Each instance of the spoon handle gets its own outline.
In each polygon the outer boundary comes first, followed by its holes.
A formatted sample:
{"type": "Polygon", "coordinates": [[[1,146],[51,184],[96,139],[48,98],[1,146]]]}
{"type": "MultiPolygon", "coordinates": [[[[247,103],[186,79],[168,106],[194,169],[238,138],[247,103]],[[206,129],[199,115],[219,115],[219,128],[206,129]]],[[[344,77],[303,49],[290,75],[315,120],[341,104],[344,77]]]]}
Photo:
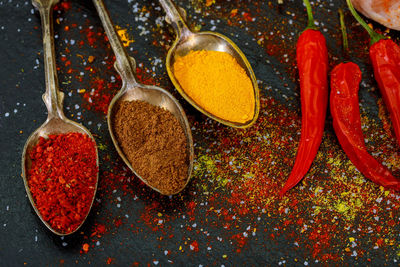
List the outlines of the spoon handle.
{"type": "Polygon", "coordinates": [[[181,36],[185,37],[191,33],[185,22],[185,21],[182,15],[178,9],[175,5],[171,0],[159,0],[160,3],[166,13],[166,21],[172,25],[175,29],[177,36],[178,40],[181,36]]]}
{"type": "Polygon", "coordinates": [[[134,74],[135,72],[135,66],[133,66],[134,61],[128,56],[126,51],[115,29],[108,12],[103,1],[104,0],[92,0],[95,6],[104,28],[114,53],[116,57],[116,62],[117,64],[116,69],[119,73],[123,81],[125,81],[136,84],[136,79],[134,74]]]}
{"type": "Polygon", "coordinates": [[[48,111],[48,119],[55,117],[64,118],[63,108],[62,106],[64,95],[63,93],[59,91],[58,83],[58,79],[56,69],[55,55],[54,40],[54,32],[52,20],[53,20],[53,8],[60,0],[32,0],[32,5],[39,10],[41,19],[43,39],[44,62],[45,70],[45,75],[46,91],[42,97],[48,111]]]}

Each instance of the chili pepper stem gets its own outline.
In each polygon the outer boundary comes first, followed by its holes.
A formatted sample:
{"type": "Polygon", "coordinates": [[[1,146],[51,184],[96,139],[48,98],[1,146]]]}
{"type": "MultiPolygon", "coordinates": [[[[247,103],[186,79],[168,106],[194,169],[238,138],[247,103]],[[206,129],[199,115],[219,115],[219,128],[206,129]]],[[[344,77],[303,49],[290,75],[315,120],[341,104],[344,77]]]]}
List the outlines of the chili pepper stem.
{"type": "Polygon", "coordinates": [[[339,9],[340,23],[342,35],[343,43],[343,49],[346,54],[348,51],[348,40],[346,28],[344,17],[344,13],[342,9],[340,7],[339,9]]]}
{"type": "Polygon", "coordinates": [[[316,30],[317,30],[317,28],[315,24],[312,12],[312,8],[310,3],[309,0],[303,0],[303,2],[306,6],[308,18],[308,24],[305,30],[309,29],[316,30]]]}
{"type": "Polygon", "coordinates": [[[365,22],[357,12],[354,7],[351,1],[352,0],[346,0],[349,9],[354,17],[368,33],[370,36],[371,40],[370,45],[372,45],[379,41],[380,40],[387,38],[386,37],[376,32],[365,22]]]}

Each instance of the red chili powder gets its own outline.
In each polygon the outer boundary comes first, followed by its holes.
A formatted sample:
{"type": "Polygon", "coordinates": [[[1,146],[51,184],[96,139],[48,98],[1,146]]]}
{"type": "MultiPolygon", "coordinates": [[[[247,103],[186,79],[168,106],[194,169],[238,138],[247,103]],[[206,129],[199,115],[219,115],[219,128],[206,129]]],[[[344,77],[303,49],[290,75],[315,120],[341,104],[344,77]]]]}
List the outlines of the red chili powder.
{"type": "Polygon", "coordinates": [[[82,222],[85,218],[91,206],[96,186],[98,169],[96,160],[97,156],[95,144],[87,135],[80,133],[66,133],[68,134],[49,135],[48,139],[40,137],[38,144],[30,151],[29,155],[32,163],[28,173],[28,183],[33,200],[43,219],[55,230],[62,233],[69,233],[74,231],[82,222]]]}
{"type": "Polygon", "coordinates": [[[63,1],[61,2],[56,5],[55,4],[54,11],[60,11],[58,10],[67,11],[71,9],[71,3],[68,1],[63,1]]]}

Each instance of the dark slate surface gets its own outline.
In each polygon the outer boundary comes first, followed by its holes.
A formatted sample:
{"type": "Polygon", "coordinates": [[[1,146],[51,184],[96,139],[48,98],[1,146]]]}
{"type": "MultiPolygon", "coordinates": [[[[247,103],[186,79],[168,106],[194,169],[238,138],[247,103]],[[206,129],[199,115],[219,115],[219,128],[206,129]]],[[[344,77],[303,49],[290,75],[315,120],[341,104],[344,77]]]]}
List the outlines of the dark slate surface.
{"type": "MultiPolygon", "coordinates": [[[[47,231],[35,214],[26,196],[21,174],[20,162],[23,145],[28,137],[46,118],[45,107],[41,100],[41,95],[44,91],[42,44],[38,12],[34,10],[29,1],[15,0],[0,1],[0,91],[0,133],[1,137],[0,156],[0,266],[7,266],[51,266],[58,265],[62,259],[67,265],[105,265],[108,257],[115,258],[115,264],[129,266],[134,262],[167,265],[167,259],[151,236],[151,230],[147,228],[132,237],[121,230],[104,237],[99,247],[93,248],[86,254],[80,252],[82,244],[90,233],[89,229],[95,221],[101,221],[108,216],[102,209],[101,205],[97,206],[82,229],[83,235],[79,234],[62,240],[47,231]]],[[[258,79],[262,81],[261,92],[263,96],[270,96],[294,109],[299,110],[298,87],[295,80],[288,78],[285,85],[275,72],[287,73],[287,68],[292,69],[292,63],[282,63],[259,46],[247,28],[229,26],[225,18],[217,22],[217,30],[233,39],[244,51],[253,67],[258,79]]],[[[276,264],[283,258],[289,259],[298,258],[301,266],[309,254],[300,248],[295,251],[288,250],[285,242],[273,242],[264,237],[254,242],[246,252],[232,256],[226,263],[221,256],[229,245],[224,242],[213,248],[214,253],[208,254],[183,255],[175,258],[174,262],[178,264],[197,265],[201,264],[219,265],[276,264]],[[262,246],[270,246],[271,250],[256,249],[262,246]]],[[[128,33],[134,37],[135,41],[131,46],[130,54],[147,67],[151,69],[151,57],[164,59],[166,52],[163,47],[151,45],[154,40],[161,41],[161,37],[155,32],[140,37],[141,30],[136,26],[134,10],[135,1],[118,0],[107,0],[106,4],[115,23],[119,25],[128,25],[128,33]]],[[[100,22],[90,1],[72,1],[72,8],[66,13],[61,12],[56,17],[65,19],[61,23],[55,25],[57,63],[61,60],[61,51],[65,51],[66,45],[63,39],[84,39],[78,30],[67,32],[62,28],[69,23],[81,23],[84,27],[90,25],[101,27],[100,22]]],[[[273,2],[273,8],[263,8],[262,1],[217,1],[217,3],[228,10],[247,7],[253,8],[251,15],[258,18],[269,17],[278,22],[281,16],[287,18],[284,7],[300,15],[293,19],[293,28],[285,26],[287,31],[293,31],[296,37],[306,23],[304,10],[299,1],[284,1],[286,6],[279,7],[273,2]]],[[[104,116],[79,108],[84,114],[84,119],[77,120],[84,123],[96,136],[98,142],[108,142],[109,139],[104,116]]],[[[190,5],[200,1],[177,1],[187,9],[191,21],[203,25],[202,30],[212,29],[212,20],[218,20],[218,9],[214,14],[212,10],[204,18],[190,5]]],[[[332,17],[324,26],[329,30],[325,34],[332,57],[338,57],[341,53],[339,33],[337,29],[337,17],[332,17]]],[[[176,95],[193,121],[205,119],[186,103],[173,90],[163,65],[155,69],[160,83],[176,95]]],[[[67,83],[69,75],[65,73],[66,68],[62,66],[59,73],[60,87],[66,91],[87,87],[92,77],[85,75],[81,84],[74,79],[67,83]]],[[[81,48],[71,46],[71,56],[80,53],[101,58],[111,54],[110,48],[100,43],[96,49],[88,46],[81,48]]],[[[373,84],[371,77],[372,73],[364,48],[361,58],[356,54],[361,51],[350,54],[364,71],[364,88],[373,84]]],[[[377,117],[376,92],[361,89],[360,96],[371,117],[377,117]]],[[[157,1],[139,1],[141,6],[153,7],[152,13],[147,22],[137,22],[148,28],[154,27],[153,23],[155,19],[163,16],[163,10],[154,7],[158,5],[157,1]]],[[[128,223],[135,223],[136,218],[143,208],[144,203],[125,198],[125,211],[131,215],[128,223]]],[[[80,95],[75,93],[65,99],[65,111],[67,116],[76,115],[75,105],[82,102],[80,95]]],[[[177,251],[176,245],[184,235],[177,221],[173,226],[177,243],[166,243],[164,247],[177,251]]],[[[359,38],[367,38],[361,29],[352,26],[350,46],[355,45],[359,38]]],[[[327,16],[326,9],[319,9],[316,15],[317,21],[324,21],[327,16]]],[[[268,31],[273,26],[255,22],[252,27],[259,27],[259,31],[268,31]]],[[[101,159],[108,153],[112,160],[118,157],[111,147],[101,153],[101,159]]],[[[71,57],[72,64],[78,69],[84,69],[75,56],[71,57]]],[[[336,9],[344,4],[331,1],[334,5],[330,14],[336,14],[336,9]]],[[[172,41],[174,35],[165,24],[163,28],[172,41]]],[[[374,259],[375,263],[388,260],[379,257],[374,259]]],[[[102,162],[102,171],[107,170],[107,162],[102,162]]],[[[101,69],[102,65],[100,61],[95,61],[96,67],[101,69]]],[[[201,141],[205,137],[196,135],[197,141],[201,141]]],[[[352,258],[347,257],[346,261],[355,263],[352,258]]],[[[347,13],[346,20],[352,20],[347,13]]],[[[389,264],[394,263],[390,257],[389,264]]],[[[294,44],[295,37],[290,43],[294,44]]],[[[297,264],[293,261],[289,264],[297,264]]]]}

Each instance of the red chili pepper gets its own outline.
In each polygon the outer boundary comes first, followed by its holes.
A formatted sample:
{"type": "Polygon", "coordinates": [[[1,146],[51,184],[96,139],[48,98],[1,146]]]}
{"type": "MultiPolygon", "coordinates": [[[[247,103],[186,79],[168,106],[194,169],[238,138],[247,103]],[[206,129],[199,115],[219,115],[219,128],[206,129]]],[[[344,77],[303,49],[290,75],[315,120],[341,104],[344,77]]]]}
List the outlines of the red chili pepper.
{"type": "Polygon", "coordinates": [[[280,193],[281,197],[287,191],[299,183],[308,171],[315,157],[320,146],[323,134],[328,100],[328,83],[327,79],[328,73],[328,56],[325,37],[315,28],[310,2],[307,0],[303,0],[307,7],[308,19],[308,25],[306,29],[300,36],[297,45],[297,61],[300,79],[302,120],[301,137],[295,163],[291,173],[286,183],[280,193]]]}
{"type": "Polygon", "coordinates": [[[394,41],[387,39],[383,39],[371,45],[370,52],[370,56],[373,66],[375,78],[378,84],[384,100],[389,112],[396,137],[399,145],[400,143],[400,48],[394,41]]]}
{"type": "Polygon", "coordinates": [[[388,188],[392,188],[396,190],[400,190],[400,180],[396,179],[387,168],[380,163],[368,153],[365,144],[361,124],[358,96],[358,92],[362,74],[357,64],[351,62],[347,63],[342,63],[336,66],[331,73],[331,83],[330,108],[333,120],[333,124],[336,135],[344,151],[351,161],[363,175],[375,183],[388,188]]]}
{"type": "Polygon", "coordinates": [[[373,66],[375,78],[379,86],[379,88],[390,115],[395,134],[399,145],[400,145],[400,47],[392,40],[388,39],[372,30],[358,14],[355,10],[350,0],[347,0],[348,5],[351,12],[356,19],[368,32],[371,38],[371,46],[369,52],[370,57],[373,66]]]}

